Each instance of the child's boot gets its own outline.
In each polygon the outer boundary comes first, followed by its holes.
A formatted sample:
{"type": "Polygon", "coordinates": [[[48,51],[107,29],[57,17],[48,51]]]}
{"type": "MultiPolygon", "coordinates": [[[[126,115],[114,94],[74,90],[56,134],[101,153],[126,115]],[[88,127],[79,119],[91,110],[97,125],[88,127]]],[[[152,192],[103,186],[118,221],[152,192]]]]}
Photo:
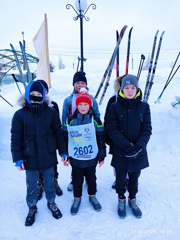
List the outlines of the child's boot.
{"type": "Polygon", "coordinates": [[[35,205],[36,206],[29,207],[29,211],[27,217],[26,216],[25,226],[30,226],[34,223],[35,219],[35,215],[37,212],[37,206],[35,205]]]}
{"type": "Polygon", "coordinates": [[[52,202],[48,201],[47,205],[50,210],[51,211],[54,218],[58,219],[62,217],[62,214],[57,206],[57,205],[54,201],[52,202]]]}
{"type": "Polygon", "coordinates": [[[71,207],[71,210],[70,211],[72,215],[78,214],[76,213],[78,212],[81,201],[81,198],[76,198],[75,196],[73,203],[71,207]]]}
{"type": "Polygon", "coordinates": [[[60,196],[64,193],[63,192],[58,183],[58,182],[57,178],[54,178],[55,190],[57,195],[60,196]]]}
{"type": "Polygon", "coordinates": [[[132,198],[134,199],[128,199],[129,206],[131,209],[133,213],[136,218],[141,218],[142,214],[142,213],[136,202],[136,198],[132,198]]]}
{"type": "Polygon", "coordinates": [[[102,208],[100,204],[96,198],[96,196],[94,195],[90,195],[89,198],[89,200],[93,207],[95,211],[99,212],[100,210],[101,212],[101,208],[102,208]]]}
{"type": "Polygon", "coordinates": [[[120,219],[124,219],[126,216],[126,199],[124,196],[124,199],[118,199],[118,207],[117,208],[118,214],[120,218],[120,219]]]}

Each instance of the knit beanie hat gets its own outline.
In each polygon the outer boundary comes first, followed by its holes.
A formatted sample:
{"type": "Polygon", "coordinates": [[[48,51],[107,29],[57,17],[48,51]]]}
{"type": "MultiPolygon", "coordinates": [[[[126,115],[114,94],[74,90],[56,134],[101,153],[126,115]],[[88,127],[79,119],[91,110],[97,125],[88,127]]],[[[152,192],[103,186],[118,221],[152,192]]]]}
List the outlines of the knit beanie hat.
{"type": "Polygon", "coordinates": [[[81,88],[79,93],[77,94],[76,99],[76,107],[77,107],[79,103],[83,102],[88,103],[91,108],[92,104],[92,101],[90,95],[88,94],[86,89],[85,88],[81,88]]]}
{"type": "Polygon", "coordinates": [[[84,72],[77,72],[74,74],[73,81],[73,86],[76,82],[81,81],[86,83],[87,86],[87,80],[85,75],[87,74],[84,72]]]}
{"type": "Polygon", "coordinates": [[[47,83],[43,80],[41,80],[37,79],[37,81],[41,83],[41,85],[42,83],[44,87],[47,91],[47,94],[49,92],[49,88],[47,83]]]}
{"type": "Polygon", "coordinates": [[[121,80],[121,92],[125,86],[128,85],[132,84],[133,85],[138,89],[138,80],[136,76],[129,74],[127,75],[125,75],[121,80]]]}
{"type": "Polygon", "coordinates": [[[42,94],[43,96],[43,88],[42,84],[37,81],[33,83],[30,88],[30,92],[35,91],[36,91],[42,94]]]}

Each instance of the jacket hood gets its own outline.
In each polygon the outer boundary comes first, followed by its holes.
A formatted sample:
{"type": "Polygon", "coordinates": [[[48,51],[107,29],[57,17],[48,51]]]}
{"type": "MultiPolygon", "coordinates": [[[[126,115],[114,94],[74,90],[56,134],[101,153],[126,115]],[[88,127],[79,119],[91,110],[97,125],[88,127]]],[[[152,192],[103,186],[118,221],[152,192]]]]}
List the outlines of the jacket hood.
{"type": "Polygon", "coordinates": [[[116,79],[114,83],[114,90],[116,94],[117,94],[120,89],[120,84],[119,79],[120,81],[119,77],[117,78],[116,79]]]}
{"type": "Polygon", "coordinates": [[[25,97],[28,103],[31,104],[29,94],[30,96],[30,89],[32,85],[36,82],[38,82],[40,85],[41,83],[41,85],[43,89],[43,99],[41,103],[42,104],[44,102],[46,94],[45,93],[45,89],[42,83],[38,81],[31,81],[27,86],[25,90],[25,97]]]}

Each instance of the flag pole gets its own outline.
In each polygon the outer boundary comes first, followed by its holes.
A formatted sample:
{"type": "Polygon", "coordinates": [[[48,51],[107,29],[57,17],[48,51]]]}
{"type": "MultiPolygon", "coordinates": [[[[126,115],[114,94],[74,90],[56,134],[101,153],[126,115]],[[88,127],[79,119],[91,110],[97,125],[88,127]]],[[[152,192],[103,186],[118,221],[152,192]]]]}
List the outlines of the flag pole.
{"type": "Polygon", "coordinates": [[[49,66],[47,66],[48,72],[48,78],[49,88],[51,88],[51,81],[50,72],[49,57],[48,41],[48,31],[47,18],[47,14],[44,14],[45,18],[45,29],[46,43],[46,54],[48,61],[47,65],[49,66]]]}

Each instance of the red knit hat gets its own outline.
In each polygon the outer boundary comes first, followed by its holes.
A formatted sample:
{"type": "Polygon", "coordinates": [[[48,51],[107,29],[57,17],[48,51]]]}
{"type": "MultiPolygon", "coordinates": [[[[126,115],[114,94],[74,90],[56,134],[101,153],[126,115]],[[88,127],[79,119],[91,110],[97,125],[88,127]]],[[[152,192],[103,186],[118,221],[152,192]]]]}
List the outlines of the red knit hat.
{"type": "Polygon", "coordinates": [[[90,95],[88,94],[86,89],[85,88],[81,88],[81,90],[80,91],[76,97],[76,107],[77,107],[79,103],[83,102],[88,103],[91,108],[92,104],[92,101],[90,95]]]}

